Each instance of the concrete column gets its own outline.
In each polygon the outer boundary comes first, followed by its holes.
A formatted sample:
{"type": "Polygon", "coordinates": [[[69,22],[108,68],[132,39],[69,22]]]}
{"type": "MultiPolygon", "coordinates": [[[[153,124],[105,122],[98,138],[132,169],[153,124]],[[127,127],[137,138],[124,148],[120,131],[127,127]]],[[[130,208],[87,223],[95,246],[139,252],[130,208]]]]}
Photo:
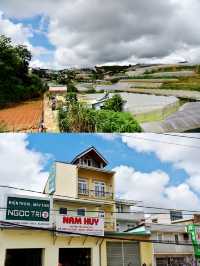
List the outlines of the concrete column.
{"type": "Polygon", "coordinates": [[[43,266],[58,266],[59,258],[59,248],[55,247],[48,247],[50,248],[45,248],[43,252],[44,252],[43,255],[43,266]]]}
{"type": "Polygon", "coordinates": [[[0,247],[0,266],[4,266],[5,264],[6,254],[6,250],[7,249],[0,247]]]}
{"type": "Polygon", "coordinates": [[[92,252],[91,257],[92,262],[91,265],[94,266],[100,266],[99,263],[100,262],[99,255],[100,257],[99,250],[99,245],[97,245],[91,249],[91,254],[92,252]]]}
{"type": "Polygon", "coordinates": [[[147,243],[141,242],[140,245],[140,252],[141,262],[141,266],[144,263],[148,264],[146,265],[148,266],[152,266],[153,264],[153,260],[152,256],[153,252],[153,244],[151,243],[147,243]]]}

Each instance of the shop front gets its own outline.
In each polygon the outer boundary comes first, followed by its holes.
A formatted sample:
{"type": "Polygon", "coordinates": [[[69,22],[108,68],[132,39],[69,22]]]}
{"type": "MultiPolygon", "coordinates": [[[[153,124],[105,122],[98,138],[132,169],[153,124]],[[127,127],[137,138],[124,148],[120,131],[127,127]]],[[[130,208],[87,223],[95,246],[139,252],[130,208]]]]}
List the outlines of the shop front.
{"type": "Polygon", "coordinates": [[[91,266],[91,249],[87,248],[63,248],[59,249],[59,266],[91,266]]]}
{"type": "Polygon", "coordinates": [[[140,260],[140,252],[139,243],[128,243],[121,241],[123,242],[107,242],[107,266],[139,266],[141,265],[140,260]]]}
{"type": "Polygon", "coordinates": [[[42,258],[43,250],[41,249],[7,249],[6,252],[5,262],[5,266],[22,266],[20,265],[27,266],[42,266],[42,258]]]}

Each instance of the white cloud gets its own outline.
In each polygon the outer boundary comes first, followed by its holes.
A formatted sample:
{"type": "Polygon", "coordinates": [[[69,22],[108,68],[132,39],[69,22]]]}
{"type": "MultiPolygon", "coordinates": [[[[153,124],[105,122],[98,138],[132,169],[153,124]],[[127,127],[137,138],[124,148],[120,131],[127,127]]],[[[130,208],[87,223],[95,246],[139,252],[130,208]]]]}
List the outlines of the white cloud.
{"type": "Polygon", "coordinates": [[[19,23],[15,24],[8,19],[4,17],[3,13],[0,10],[0,34],[7,35],[5,36],[10,37],[15,44],[24,44],[28,43],[28,38],[32,37],[33,35],[33,34],[30,28],[23,26],[23,24],[19,23]]]}
{"type": "Polygon", "coordinates": [[[195,209],[193,208],[199,209],[200,200],[196,194],[191,190],[187,184],[183,183],[177,186],[172,186],[169,184],[170,178],[168,174],[164,172],[159,170],[148,173],[138,172],[134,168],[123,165],[115,168],[116,174],[116,178],[115,182],[117,195],[122,198],[130,199],[134,200],[143,201],[145,206],[151,206],[171,208],[180,209],[195,209]]]}
{"type": "Polygon", "coordinates": [[[44,155],[28,148],[28,144],[27,136],[23,134],[1,134],[0,139],[0,185],[21,187],[22,188],[40,191],[43,189],[48,176],[48,173],[43,170],[46,163],[49,158],[48,155],[44,155]]]}
{"type": "Polygon", "coordinates": [[[198,33],[200,30],[199,18],[200,4],[198,0],[171,0],[167,1],[153,0],[149,1],[143,0],[86,0],[88,1],[80,0],[45,0],[41,1],[37,0],[31,0],[27,1],[23,0],[1,0],[1,9],[10,16],[21,18],[30,17],[41,14],[47,19],[49,23],[48,36],[49,40],[56,48],[54,64],[61,67],[72,66],[82,66],[94,64],[99,64],[115,62],[115,63],[158,62],[163,62],[170,63],[185,60],[189,60],[193,62],[200,62],[200,37],[198,33]]]}
{"type": "Polygon", "coordinates": [[[40,67],[47,67],[45,66],[51,67],[50,62],[49,63],[49,64],[42,61],[37,58],[41,57],[39,56],[46,55],[53,53],[44,47],[38,46],[33,46],[30,41],[29,39],[34,36],[34,30],[30,27],[25,26],[21,23],[13,23],[10,19],[6,18],[2,12],[0,10],[0,34],[4,35],[10,38],[11,38],[12,42],[13,43],[17,45],[20,44],[26,45],[29,50],[31,51],[33,60],[32,58],[31,66],[40,67]]]}
{"type": "MultiPolygon", "coordinates": [[[[184,170],[187,174],[189,176],[186,182],[192,189],[199,193],[200,185],[200,169],[199,165],[200,145],[200,139],[185,138],[175,137],[165,135],[147,134],[138,134],[130,135],[126,134],[122,136],[122,141],[127,144],[130,148],[134,149],[139,152],[144,153],[149,153],[153,152],[162,162],[167,162],[172,163],[175,168],[184,170]]],[[[199,136],[194,134],[190,134],[190,137],[195,136],[199,136]]]]}
{"type": "Polygon", "coordinates": [[[119,138],[120,138],[120,134],[116,133],[100,133],[96,134],[96,135],[106,140],[111,141],[115,140],[119,138]]]}

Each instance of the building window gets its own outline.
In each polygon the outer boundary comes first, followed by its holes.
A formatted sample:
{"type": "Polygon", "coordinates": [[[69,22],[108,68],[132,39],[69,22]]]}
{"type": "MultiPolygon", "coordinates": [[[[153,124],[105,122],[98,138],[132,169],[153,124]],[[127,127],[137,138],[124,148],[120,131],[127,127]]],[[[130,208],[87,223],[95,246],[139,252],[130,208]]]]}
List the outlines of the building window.
{"type": "Polygon", "coordinates": [[[170,211],[170,217],[171,221],[174,221],[178,220],[183,219],[183,215],[181,211],[170,211]]]}
{"type": "Polygon", "coordinates": [[[98,197],[105,197],[105,183],[103,182],[95,182],[95,196],[98,197]]]}
{"type": "Polygon", "coordinates": [[[154,219],[152,219],[152,223],[158,223],[158,219],[156,218],[154,219]]]}
{"type": "Polygon", "coordinates": [[[85,216],[86,211],[85,208],[80,208],[78,209],[77,210],[77,215],[80,216],[85,216]]]}
{"type": "Polygon", "coordinates": [[[189,241],[189,235],[186,233],[184,233],[183,236],[184,241],[189,241]]]}
{"type": "Polygon", "coordinates": [[[59,213],[62,215],[67,215],[67,208],[60,208],[59,213]]]}
{"type": "Polygon", "coordinates": [[[105,211],[101,210],[100,210],[98,214],[99,218],[105,218],[105,211]]]}
{"type": "Polygon", "coordinates": [[[119,204],[121,205],[118,205],[116,206],[118,214],[119,213],[123,213],[123,205],[119,204]]]}
{"type": "Polygon", "coordinates": [[[87,181],[83,179],[79,179],[78,184],[78,186],[79,194],[86,195],[88,195],[88,185],[87,181]]]}
{"type": "Polygon", "coordinates": [[[178,243],[179,241],[179,235],[177,234],[175,234],[174,238],[175,236],[175,243],[178,243]]]}

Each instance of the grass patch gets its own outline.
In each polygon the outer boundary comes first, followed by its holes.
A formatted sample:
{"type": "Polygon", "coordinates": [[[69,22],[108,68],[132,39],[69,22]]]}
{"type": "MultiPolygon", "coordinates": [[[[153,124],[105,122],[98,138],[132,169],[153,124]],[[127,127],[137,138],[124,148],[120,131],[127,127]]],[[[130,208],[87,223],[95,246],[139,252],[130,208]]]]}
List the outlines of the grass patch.
{"type": "Polygon", "coordinates": [[[167,83],[169,82],[164,83],[160,88],[161,89],[181,90],[198,91],[200,91],[200,75],[196,75],[198,76],[190,77],[179,78],[177,82],[173,82],[167,83]]]}
{"type": "Polygon", "coordinates": [[[139,123],[153,122],[158,121],[162,121],[172,114],[178,111],[179,107],[181,106],[181,102],[180,102],[175,105],[171,105],[159,110],[155,110],[147,113],[141,114],[136,115],[135,117],[139,123]]]}
{"type": "Polygon", "coordinates": [[[4,123],[6,122],[0,121],[0,133],[3,133],[9,131],[7,129],[7,125],[4,123]]]}

